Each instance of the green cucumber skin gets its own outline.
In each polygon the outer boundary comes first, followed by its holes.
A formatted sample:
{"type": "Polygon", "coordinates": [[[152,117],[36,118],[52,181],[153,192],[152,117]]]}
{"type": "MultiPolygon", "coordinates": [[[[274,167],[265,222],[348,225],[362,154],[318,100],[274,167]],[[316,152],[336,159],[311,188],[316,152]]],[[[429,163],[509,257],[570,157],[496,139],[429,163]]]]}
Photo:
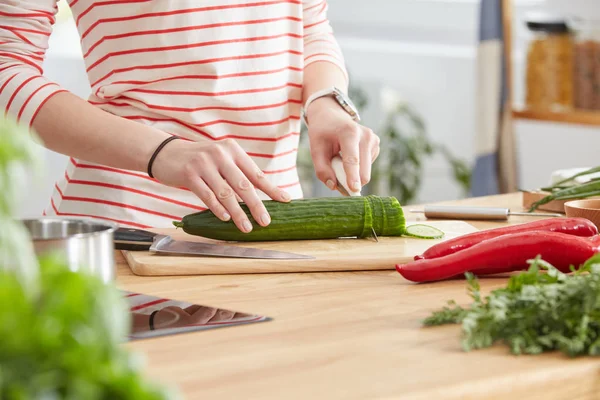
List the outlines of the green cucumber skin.
{"type": "Polygon", "coordinates": [[[239,204],[253,225],[253,230],[249,233],[242,233],[232,221],[225,222],[220,220],[209,210],[186,215],[181,222],[175,222],[174,225],[180,227],[188,234],[224,241],[269,241],[335,239],[342,237],[368,237],[372,235],[371,226],[378,236],[401,236],[405,230],[405,221],[401,206],[395,198],[386,198],[381,200],[376,196],[364,197],[318,198],[292,200],[289,204],[268,200],[262,202],[272,218],[268,227],[262,227],[255,222],[246,204],[239,204]],[[390,223],[384,224],[381,219],[385,213],[391,217],[390,223]],[[379,202],[380,207],[372,207],[373,202],[379,202]],[[385,206],[391,208],[384,211],[385,206]]]}
{"type": "Polygon", "coordinates": [[[400,236],[404,234],[406,227],[406,220],[401,205],[395,197],[381,197],[380,199],[382,203],[382,210],[383,214],[380,220],[383,221],[380,232],[381,232],[380,236],[400,236]]]}

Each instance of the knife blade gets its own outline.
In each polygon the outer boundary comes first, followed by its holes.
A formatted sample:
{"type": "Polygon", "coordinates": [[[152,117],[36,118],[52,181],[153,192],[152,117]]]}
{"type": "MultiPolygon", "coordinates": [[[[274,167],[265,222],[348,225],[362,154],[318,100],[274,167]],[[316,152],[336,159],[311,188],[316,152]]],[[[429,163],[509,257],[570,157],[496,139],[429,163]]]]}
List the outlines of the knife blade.
{"type": "Polygon", "coordinates": [[[114,234],[114,245],[116,250],[143,251],[148,251],[159,254],[221,257],[234,258],[269,259],[315,259],[311,256],[293,253],[238,246],[175,240],[170,236],[147,231],[139,229],[119,228],[114,234]]]}

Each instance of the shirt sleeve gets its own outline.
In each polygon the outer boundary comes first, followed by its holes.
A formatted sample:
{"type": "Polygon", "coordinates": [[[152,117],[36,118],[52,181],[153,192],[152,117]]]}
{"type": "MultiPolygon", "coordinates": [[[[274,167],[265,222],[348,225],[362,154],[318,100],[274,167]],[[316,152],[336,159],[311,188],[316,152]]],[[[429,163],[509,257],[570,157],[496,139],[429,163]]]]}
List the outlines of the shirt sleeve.
{"type": "Polygon", "coordinates": [[[42,66],[48,46],[49,39],[58,9],[56,0],[1,0],[0,5],[0,108],[26,126],[30,126],[42,105],[53,95],[64,90],[60,86],[44,77],[42,66]]]}
{"type": "Polygon", "coordinates": [[[340,47],[333,34],[333,30],[327,17],[328,5],[327,0],[303,0],[303,16],[304,38],[304,67],[318,61],[324,61],[332,63],[339,67],[347,80],[349,80],[344,58],[340,47]]]}

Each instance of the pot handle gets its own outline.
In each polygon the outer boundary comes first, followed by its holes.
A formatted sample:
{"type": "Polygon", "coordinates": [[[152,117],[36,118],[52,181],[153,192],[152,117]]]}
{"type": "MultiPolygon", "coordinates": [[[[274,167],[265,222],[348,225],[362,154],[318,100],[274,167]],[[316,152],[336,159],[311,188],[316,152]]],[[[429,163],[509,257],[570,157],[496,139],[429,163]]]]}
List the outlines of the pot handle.
{"type": "Polygon", "coordinates": [[[140,229],[126,228],[119,228],[114,233],[114,245],[116,250],[143,251],[148,251],[153,243],[154,239],[158,234],[140,229]]]}

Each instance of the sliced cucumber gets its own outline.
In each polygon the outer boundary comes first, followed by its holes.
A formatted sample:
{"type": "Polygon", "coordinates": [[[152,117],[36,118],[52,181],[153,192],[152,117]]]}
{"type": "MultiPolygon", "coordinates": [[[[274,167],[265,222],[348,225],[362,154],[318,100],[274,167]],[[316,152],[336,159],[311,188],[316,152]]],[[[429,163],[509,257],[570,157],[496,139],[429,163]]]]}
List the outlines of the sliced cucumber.
{"type": "Polygon", "coordinates": [[[438,239],[444,237],[444,232],[437,228],[428,225],[422,224],[414,224],[406,227],[405,232],[405,236],[408,236],[416,238],[425,239],[438,239]]]}

